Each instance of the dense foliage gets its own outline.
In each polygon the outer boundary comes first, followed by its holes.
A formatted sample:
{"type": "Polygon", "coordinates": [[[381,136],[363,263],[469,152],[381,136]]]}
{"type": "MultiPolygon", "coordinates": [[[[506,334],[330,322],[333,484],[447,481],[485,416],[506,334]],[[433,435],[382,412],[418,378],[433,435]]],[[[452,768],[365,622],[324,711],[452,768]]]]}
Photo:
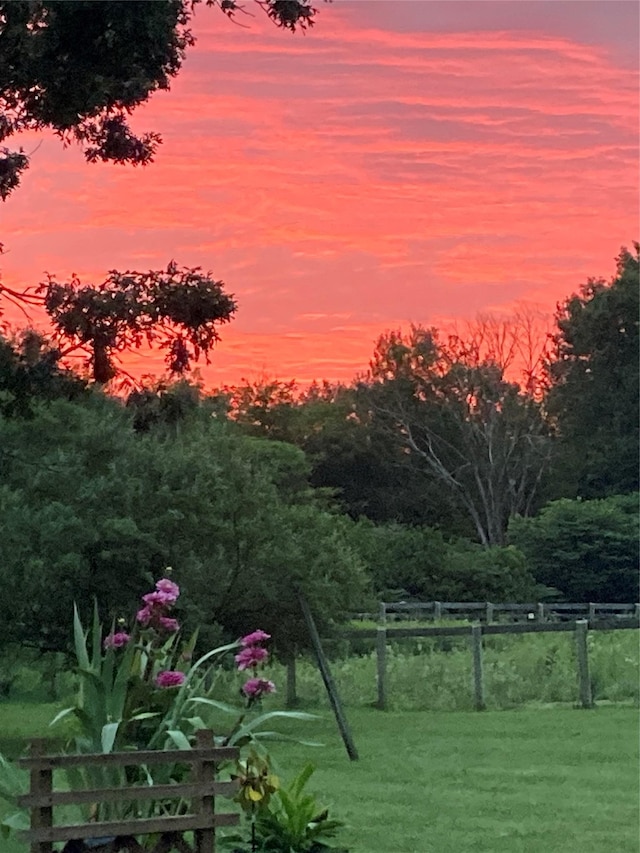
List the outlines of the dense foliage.
{"type": "Polygon", "coordinates": [[[149,574],[173,564],[184,589],[185,622],[209,626],[201,640],[211,643],[222,629],[237,637],[256,616],[282,649],[295,640],[304,643],[306,637],[296,596],[298,587],[304,592],[324,629],[362,599],[363,577],[360,561],[347,542],[343,521],[320,506],[306,485],[306,465],[302,453],[289,446],[252,440],[239,435],[205,413],[183,424],[179,436],[171,423],[151,434],[134,432],[130,412],[116,402],[95,394],[86,405],[60,400],[37,408],[30,420],[0,418],[0,445],[3,449],[3,480],[0,490],[0,537],[4,544],[0,571],[4,592],[0,606],[0,638],[56,649],[67,647],[68,623],[74,599],[86,609],[97,594],[108,606],[108,616],[116,616],[148,581],[149,574]]]}
{"type": "MultiPolygon", "coordinates": [[[[190,26],[200,0],[167,0],[151,3],[144,0],[89,2],[82,0],[61,3],[56,0],[2,0],[0,8],[0,142],[25,130],[50,128],[66,142],[72,139],[83,146],[86,160],[144,165],[152,161],[161,137],[153,131],[137,136],[128,125],[128,115],[158,90],[166,90],[180,70],[188,48],[196,42],[190,26]]],[[[256,7],[262,9],[277,26],[291,30],[312,26],[315,10],[307,0],[254,0],[256,7]]],[[[0,199],[5,199],[19,184],[22,173],[29,167],[29,158],[22,148],[15,150],[0,146],[0,199]]],[[[215,6],[231,17],[243,8],[233,0],[204,0],[204,6],[215,6]]]]}
{"type": "MultiPolygon", "coordinates": [[[[377,597],[453,600],[532,600],[547,586],[574,600],[637,600],[637,497],[611,494],[634,486],[637,387],[627,381],[638,341],[631,296],[637,284],[637,260],[623,251],[612,284],[594,283],[559,312],[555,360],[547,365],[551,384],[545,398],[504,379],[501,366],[472,358],[460,341],[441,346],[437,333],[416,328],[411,339],[387,334],[376,351],[370,376],[351,386],[317,385],[300,394],[293,383],[264,383],[224,389],[208,396],[188,380],[155,382],[130,394],[124,404],[60,368],[61,336],[52,345],[33,332],[0,341],[0,536],[2,542],[0,640],[54,650],[68,648],[68,617],[75,599],[86,609],[98,593],[113,618],[163,566],[174,565],[184,591],[180,616],[188,624],[203,623],[202,642],[211,645],[224,633],[236,637],[257,621],[274,637],[276,651],[284,658],[309,641],[297,597],[305,594],[324,634],[349,612],[369,610],[377,597]],[[575,500],[575,481],[563,475],[572,466],[593,500],[575,500]],[[539,482],[545,495],[559,490],[562,498],[540,508],[539,482]],[[604,410],[597,400],[611,388],[604,410]]],[[[141,302],[122,335],[132,345],[154,318],[136,319],[141,302]]],[[[66,335],[81,335],[73,326],[74,308],[57,302],[66,335]]],[[[143,283],[132,275],[122,290],[126,309],[128,287],[137,294],[143,283]]],[[[187,317],[192,308],[175,292],[175,307],[187,317]]],[[[150,282],[166,296],[163,276],[150,282]]]]}
{"type": "Polygon", "coordinates": [[[639,455],[640,441],[638,391],[640,382],[639,312],[639,246],[635,244],[633,254],[624,248],[618,256],[616,274],[609,284],[602,279],[592,279],[560,305],[557,315],[553,357],[547,367],[550,383],[547,404],[550,415],[557,423],[559,442],[554,473],[555,496],[594,498],[639,489],[640,460],[639,455]]]}
{"type": "Polygon", "coordinates": [[[509,529],[510,540],[526,555],[527,565],[538,582],[557,588],[569,601],[636,602],[638,597],[638,567],[640,563],[640,550],[639,497],[637,493],[587,501],[563,499],[549,503],[535,518],[513,519],[509,529]]]}

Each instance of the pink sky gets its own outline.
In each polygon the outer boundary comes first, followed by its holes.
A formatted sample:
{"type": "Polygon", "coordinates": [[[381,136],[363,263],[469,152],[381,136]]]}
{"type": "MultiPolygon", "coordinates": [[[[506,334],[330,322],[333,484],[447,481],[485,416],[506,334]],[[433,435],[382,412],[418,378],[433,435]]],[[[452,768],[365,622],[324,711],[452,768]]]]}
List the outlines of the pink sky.
{"type": "MultiPolygon", "coordinates": [[[[239,310],[203,375],[208,386],[259,378],[349,380],[366,368],[376,336],[388,329],[415,323],[442,325],[484,312],[507,312],[523,300],[549,311],[590,276],[611,276],[618,249],[638,237],[638,3],[614,0],[471,2],[337,1],[321,8],[316,27],[305,36],[280,32],[259,17],[242,19],[250,28],[239,28],[215,11],[199,8],[193,27],[198,41],[170,92],[159,94],[134,115],[137,129],[159,131],[165,139],[154,164],[144,169],[86,164],[77,148],[64,149],[52,136],[24,137],[19,141],[34,155],[21,187],[0,209],[0,238],[8,252],[2,259],[3,281],[12,288],[38,283],[47,271],[64,280],[76,272],[83,281],[101,280],[109,269],[159,269],[170,260],[211,270],[238,299],[239,310]]],[[[162,373],[162,358],[134,361],[145,372],[162,373]]],[[[19,326],[21,317],[7,306],[7,316],[19,326]]]]}

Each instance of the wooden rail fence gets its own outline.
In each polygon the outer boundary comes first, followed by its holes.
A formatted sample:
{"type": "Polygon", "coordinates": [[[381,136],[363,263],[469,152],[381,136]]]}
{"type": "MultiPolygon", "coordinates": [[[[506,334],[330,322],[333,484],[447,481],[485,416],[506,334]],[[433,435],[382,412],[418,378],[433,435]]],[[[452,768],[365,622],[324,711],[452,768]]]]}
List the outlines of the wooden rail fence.
{"type": "Polygon", "coordinates": [[[501,624],[463,626],[457,627],[391,628],[382,625],[375,629],[356,629],[342,632],[341,636],[352,639],[376,639],[377,679],[377,707],[382,710],[386,709],[387,703],[386,680],[386,662],[388,641],[396,639],[410,638],[466,636],[470,639],[473,667],[473,691],[475,708],[482,711],[485,707],[485,694],[482,649],[482,637],[488,635],[563,632],[574,632],[575,636],[579,700],[581,706],[587,708],[593,706],[589,668],[587,638],[588,630],[640,629],[640,621],[634,617],[603,621],[597,619],[592,623],[583,618],[574,622],[501,624]]]}
{"type": "Polygon", "coordinates": [[[237,791],[237,781],[224,782],[215,780],[219,763],[236,760],[240,751],[234,747],[215,747],[211,731],[203,730],[197,733],[196,745],[193,750],[134,751],[98,754],[46,755],[47,742],[42,739],[31,739],[29,756],[20,760],[19,764],[30,769],[30,792],[19,798],[19,803],[31,811],[31,828],[25,834],[31,853],[53,853],[53,842],[68,842],[65,850],[81,853],[90,849],[84,842],[89,840],[92,850],[101,853],[171,853],[214,853],[216,828],[238,824],[239,815],[215,812],[216,795],[230,797],[237,791]],[[105,787],[81,790],[57,791],[53,790],[53,770],[86,767],[91,765],[106,768],[160,764],[172,764],[177,762],[191,765],[191,778],[188,782],[163,785],[133,785],[122,787],[105,787]],[[140,800],[191,801],[190,811],[184,814],[126,818],[121,820],[91,821],[76,825],[54,822],[54,808],[60,806],[131,802],[140,800]],[[138,843],[137,837],[143,835],[159,835],[152,850],[138,843]],[[184,832],[193,832],[193,846],[184,836],[184,832]]]}
{"type": "MultiPolygon", "coordinates": [[[[590,622],[600,618],[608,619],[614,616],[622,618],[633,617],[640,618],[640,603],[590,603],[546,602],[512,603],[432,601],[428,602],[379,602],[378,622],[386,623],[389,617],[436,621],[445,618],[471,618],[491,624],[501,618],[511,620],[533,620],[540,622],[567,619],[588,618],[590,622]]],[[[361,617],[376,618],[369,614],[357,614],[361,617]]]]}

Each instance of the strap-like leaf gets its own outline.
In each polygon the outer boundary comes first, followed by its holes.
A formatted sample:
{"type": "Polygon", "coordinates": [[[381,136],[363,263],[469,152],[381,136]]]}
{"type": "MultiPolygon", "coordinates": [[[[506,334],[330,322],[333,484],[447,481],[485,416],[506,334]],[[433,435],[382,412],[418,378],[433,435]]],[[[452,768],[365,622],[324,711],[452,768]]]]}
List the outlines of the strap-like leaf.
{"type": "Polygon", "coordinates": [[[81,669],[89,669],[90,665],[86,644],[86,637],[80,619],[76,603],[74,603],[74,617],[73,621],[74,633],[74,642],[76,657],[78,664],[81,669]]]}

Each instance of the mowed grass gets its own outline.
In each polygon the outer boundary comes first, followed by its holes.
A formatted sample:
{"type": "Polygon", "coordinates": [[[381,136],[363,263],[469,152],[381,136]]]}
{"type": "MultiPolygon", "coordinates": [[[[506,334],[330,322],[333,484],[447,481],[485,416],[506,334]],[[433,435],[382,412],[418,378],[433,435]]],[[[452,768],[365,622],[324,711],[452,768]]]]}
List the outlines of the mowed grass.
{"type": "MultiPolygon", "coordinates": [[[[270,747],[285,781],[309,761],[318,766],[309,786],[333,814],[349,824],[341,839],[355,853],[537,853],[635,853],[639,852],[638,763],[638,715],[633,708],[609,707],[592,710],[560,709],[472,712],[381,712],[354,708],[347,712],[360,759],[350,763],[331,714],[323,712],[322,719],[312,723],[282,722],[279,729],[291,735],[324,741],[321,749],[294,744],[274,743],[270,747]]],[[[14,750],[24,736],[45,732],[52,706],[19,706],[8,703],[0,706],[0,747],[14,750]]],[[[25,845],[4,841],[1,853],[26,853],[25,845]]]]}

